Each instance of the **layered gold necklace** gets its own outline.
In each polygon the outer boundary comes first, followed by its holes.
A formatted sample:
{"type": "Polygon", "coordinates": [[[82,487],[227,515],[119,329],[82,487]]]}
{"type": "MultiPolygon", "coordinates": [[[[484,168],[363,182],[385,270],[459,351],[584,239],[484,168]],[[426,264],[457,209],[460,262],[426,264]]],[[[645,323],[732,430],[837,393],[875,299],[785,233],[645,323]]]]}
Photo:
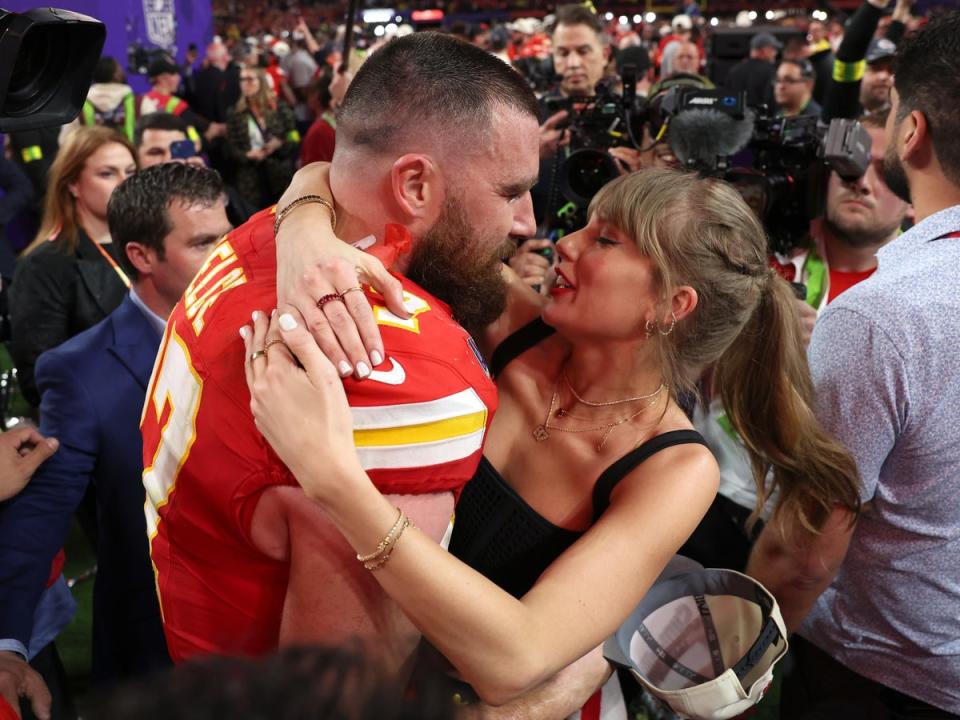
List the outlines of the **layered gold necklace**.
{"type": "Polygon", "coordinates": [[[558,406],[559,394],[559,379],[555,385],[544,421],[533,429],[532,434],[536,441],[541,442],[550,438],[550,430],[573,433],[581,433],[602,431],[602,435],[596,445],[597,452],[601,451],[613,429],[634,419],[656,403],[665,387],[663,381],[653,393],[615,400],[600,402],[589,401],[579,395],[570,383],[565,366],[560,374],[576,401],[588,407],[606,407],[636,402],[646,401],[637,411],[608,423],[586,427],[565,427],[551,423],[552,418],[574,417],[567,410],[558,406]]]}

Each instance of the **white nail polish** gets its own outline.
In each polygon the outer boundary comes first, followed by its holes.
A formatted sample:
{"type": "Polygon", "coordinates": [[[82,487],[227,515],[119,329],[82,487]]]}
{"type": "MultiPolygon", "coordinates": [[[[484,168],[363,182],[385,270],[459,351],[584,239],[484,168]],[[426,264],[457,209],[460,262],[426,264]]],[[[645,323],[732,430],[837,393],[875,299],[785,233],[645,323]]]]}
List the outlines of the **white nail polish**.
{"type": "Polygon", "coordinates": [[[356,368],[356,373],[359,378],[365,378],[370,375],[370,370],[367,365],[363,362],[358,362],[356,368]]]}
{"type": "Polygon", "coordinates": [[[253,311],[251,316],[253,321],[256,322],[260,316],[260,312],[258,311],[253,311]]]}
{"type": "Polygon", "coordinates": [[[246,326],[240,328],[239,333],[241,337],[246,341],[247,337],[248,330],[246,326]]]}
{"type": "Polygon", "coordinates": [[[407,312],[412,315],[416,311],[417,307],[412,301],[404,301],[403,305],[407,312]]]}
{"type": "Polygon", "coordinates": [[[345,377],[351,375],[353,370],[350,364],[345,361],[340,361],[338,365],[338,371],[340,375],[345,377]]]}
{"type": "Polygon", "coordinates": [[[297,328],[297,323],[295,319],[292,315],[286,313],[281,315],[279,319],[279,324],[281,328],[285,331],[291,331],[297,328]]]}
{"type": "Polygon", "coordinates": [[[379,365],[383,362],[383,356],[378,350],[374,350],[370,353],[370,357],[373,365],[375,367],[379,365]]]}

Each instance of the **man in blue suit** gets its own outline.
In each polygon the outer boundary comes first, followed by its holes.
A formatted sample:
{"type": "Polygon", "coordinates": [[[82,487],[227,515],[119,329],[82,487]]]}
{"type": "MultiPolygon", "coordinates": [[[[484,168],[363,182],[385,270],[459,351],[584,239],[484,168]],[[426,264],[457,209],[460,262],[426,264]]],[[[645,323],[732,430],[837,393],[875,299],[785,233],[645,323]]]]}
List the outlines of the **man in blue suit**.
{"type": "Polygon", "coordinates": [[[61,450],[36,473],[24,492],[0,507],[0,657],[0,693],[20,659],[31,657],[31,637],[41,630],[33,622],[55,555],[63,545],[73,512],[92,482],[97,497],[98,574],[94,591],[93,630],[93,681],[102,686],[168,665],[145,529],[139,420],[152,368],[168,315],[219,239],[231,229],[225,213],[223,184],[215,170],[169,162],[134,175],[114,192],[107,209],[111,236],[121,251],[123,269],[131,280],[130,292],[119,307],[99,324],[41,356],[37,364],[37,381],[41,394],[41,433],[59,438],[61,450]]]}

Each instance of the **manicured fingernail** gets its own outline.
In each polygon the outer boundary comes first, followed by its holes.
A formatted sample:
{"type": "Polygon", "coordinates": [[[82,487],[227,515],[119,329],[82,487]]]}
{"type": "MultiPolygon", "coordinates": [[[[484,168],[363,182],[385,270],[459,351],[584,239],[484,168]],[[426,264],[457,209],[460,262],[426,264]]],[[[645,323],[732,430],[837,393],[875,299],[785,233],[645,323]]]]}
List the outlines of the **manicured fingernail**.
{"type": "Polygon", "coordinates": [[[383,358],[382,354],[377,350],[373,350],[370,354],[370,356],[373,366],[377,366],[383,362],[383,358]]]}
{"type": "Polygon", "coordinates": [[[368,366],[363,362],[358,362],[356,368],[356,373],[359,378],[365,378],[370,375],[370,370],[368,366]]]}
{"type": "Polygon", "coordinates": [[[46,438],[46,442],[51,449],[56,450],[59,446],[59,442],[57,438],[46,438]]]}
{"type": "Polygon", "coordinates": [[[345,361],[340,361],[338,365],[338,371],[340,375],[344,377],[348,376],[352,374],[353,370],[350,364],[345,361]]]}
{"type": "Polygon", "coordinates": [[[412,301],[404,301],[403,305],[405,309],[409,314],[413,314],[416,311],[417,307],[412,301]]]}
{"type": "Polygon", "coordinates": [[[291,331],[297,328],[297,323],[295,319],[292,315],[286,313],[281,315],[279,319],[279,324],[281,328],[285,331],[291,331]]]}
{"type": "Polygon", "coordinates": [[[271,311],[271,318],[272,318],[276,317],[277,311],[275,308],[271,311]]]}
{"type": "Polygon", "coordinates": [[[239,329],[239,333],[241,337],[245,340],[247,339],[248,335],[248,329],[245,325],[239,329]]]}
{"type": "Polygon", "coordinates": [[[253,321],[255,322],[259,319],[260,313],[259,311],[253,311],[251,316],[253,321]]]}

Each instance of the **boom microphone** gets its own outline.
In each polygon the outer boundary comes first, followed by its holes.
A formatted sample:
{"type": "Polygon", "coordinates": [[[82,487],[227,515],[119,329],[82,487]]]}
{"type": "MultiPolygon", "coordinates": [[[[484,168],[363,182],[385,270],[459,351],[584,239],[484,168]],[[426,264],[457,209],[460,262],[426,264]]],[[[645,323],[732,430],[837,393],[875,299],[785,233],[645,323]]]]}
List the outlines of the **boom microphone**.
{"type": "Polygon", "coordinates": [[[729,157],[741,151],[749,144],[754,128],[754,115],[751,110],[746,110],[740,119],[713,109],[691,109],[680,113],[671,120],[667,130],[666,139],[678,160],[686,167],[693,169],[703,169],[716,170],[726,163],[729,157]]]}

